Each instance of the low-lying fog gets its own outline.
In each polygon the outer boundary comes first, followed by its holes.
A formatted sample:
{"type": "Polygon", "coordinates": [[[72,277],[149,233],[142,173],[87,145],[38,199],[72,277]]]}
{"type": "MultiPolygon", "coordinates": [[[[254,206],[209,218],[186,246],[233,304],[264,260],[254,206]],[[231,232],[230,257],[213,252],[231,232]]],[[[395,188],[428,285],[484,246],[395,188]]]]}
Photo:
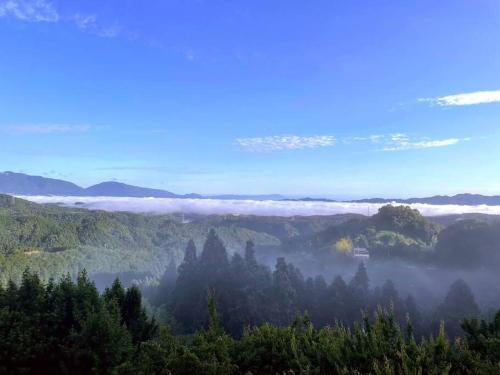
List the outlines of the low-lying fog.
{"type": "MultiPolygon", "coordinates": [[[[101,197],[47,196],[17,196],[24,199],[38,203],[48,203],[109,211],[127,211],[141,213],[175,213],[180,212],[198,214],[242,214],[268,216],[323,215],[328,215],[344,213],[375,214],[383,204],[338,202],[304,201],[279,201],[267,200],[263,201],[249,200],[188,199],[166,198],[101,197]]],[[[476,206],[446,205],[410,204],[412,208],[418,209],[423,215],[428,216],[469,213],[500,214],[500,206],[494,206],[480,205],[476,206]]]]}

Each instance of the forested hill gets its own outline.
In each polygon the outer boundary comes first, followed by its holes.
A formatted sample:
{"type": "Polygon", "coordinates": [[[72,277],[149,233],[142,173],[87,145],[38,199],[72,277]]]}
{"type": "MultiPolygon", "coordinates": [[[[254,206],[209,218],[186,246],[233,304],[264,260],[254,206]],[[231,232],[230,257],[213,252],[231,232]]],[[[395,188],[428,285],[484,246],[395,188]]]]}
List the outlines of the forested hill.
{"type": "Polygon", "coordinates": [[[391,252],[395,255],[401,255],[409,251],[420,251],[427,248],[432,248],[436,243],[438,234],[442,227],[438,224],[424,217],[416,210],[403,206],[394,206],[388,205],[381,208],[378,213],[370,217],[359,216],[348,221],[326,228],[306,237],[292,241],[289,246],[295,248],[307,248],[315,252],[326,252],[334,250],[348,250],[354,247],[370,248],[374,254],[391,252]]]}
{"type": "Polygon", "coordinates": [[[68,272],[74,275],[84,267],[90,273],[132,273],[141,278],[148,277],[157,278],[171,261],[178,263],[182,258],[186,243],[192,238],[199,247],[209,230],[214,228],[230,253],[241,252],[247,240],[253,240],[259,253],[273,262],[277,254],[294,254],[303,258],[312,256],[319,262],[335,262],[335,256],[349,253],[355,246],[369,248],[373,259],[386,257],[423,261],[438,261],[463,266],[483,264],[488,268],[500,263],[497,236],[499,224],[491,217],[488,221],[462,220],[458,217],[442,218],[442,222],[447,224],[447,229],[421,216],[416,210],[405,207],[384,206],[373,218],[352,214],[304,217],[268,217],[227,215],[189,216],[190,222],[183,221],[180,215],[148,215],[123,212],[106,212],[46,205],[40,205],[6,195],[0,195],[0,282],[5,282],[10,278],[18,280],[26,266],[37,272],[45,279],[68,272]]]}
{"type": "Polygon", "coordinates": [[[178,215],[148,215],[120,212],[89,211],[84,209],[59,207],[55,205],[40,205],[7,195],[0,195],[0,281],[4,282],[11,277],[18,279],[26,267],[31,267],[45,278],[67,272],[74,274],[85,267],[90,273],[101,272],[117,273],[122,272],[151,273],[152,277],[161,274],[168,263],[173,260],[179,262],[182,258],[185,245],[191,238],[200,246],[211,227],[215,229],[231,253],[242,249],[247,240],[251,240],[259,247],[279,249],[285,239],[311,234],[350,219],[353,215],[341,215],[306,218],[284,218],[241,216],[203,216],[193,217],[191,222],[183,223],[178,215]]]}
{"type": "MultiPolygon", "coordinates": [[[[90,272],[123,272],[127,271],[142,272],[150,271],[153,275],[163,271],[164,267],[172,260],[180,260],[186,242],[192,237],[200,244],[211,226],[205,222],[183,224],[173,216],[142,215],[122,212],[113,213],[72,208],[64,208],[53,205],[39,205],[20,199],[0,194],[0,278],[5,282],[10,276],[17,280],[26,266],[30,267],[45,277],[66,272],[75,273],[84,267],[90,272]]],[[[261,245],[279,245],[278,239],[265,233],[258,233],[249,229],[232,226],[218,225],[217,230],[231,251],[241,247],[249,238],[261,245]]]]}

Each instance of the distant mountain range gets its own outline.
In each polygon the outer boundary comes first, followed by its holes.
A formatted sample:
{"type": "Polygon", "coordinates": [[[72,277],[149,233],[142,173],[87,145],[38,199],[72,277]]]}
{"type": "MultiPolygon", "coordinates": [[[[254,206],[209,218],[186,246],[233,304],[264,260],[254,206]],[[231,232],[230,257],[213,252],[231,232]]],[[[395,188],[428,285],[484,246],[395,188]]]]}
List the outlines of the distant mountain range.
{"type": "Polygon", "coordinates": [[[429,197],[401,199],[399,198],[373,198],[345,201],[339,201],[330,199],[312,198],[290,199],[286,199],[291,201],[330,202],[361,203],[386,204],[394,203],[407,204],[420,204],[443,205],[489,205],[493,206],[500,205],[500,196],[488,196],[477,194],[464,193],[451,196],[439,195],[429,197]]]}
{"type": "MultiPolygon", "coordinates": [[[[73,183],[62,180],[11,172],[0,172],[0,193],[18,195],[49,195],[72,196],[98,196],[121,197],[189,198],[202,199],[260,200],[318,201],[327,202],[335,202],[335,200],[310,198],[290,199],[278,194],[260,195],[236,195],[232,194],[204,196],[196,193],[180,195],[169,191],[135,186],[113,181],[103,182],[87,188],[83,188],[73,183]]],[[[500,205],[500,196],[488,196],[476,194],[459,194],[452,196],[445,196],[439,195],[430,197],[402,199],[373,198],[347,201],[353,203],[371,203],[382,204],[395,202],[405,204],[420,203],[424,204],[441,205],[453,204],[458,205],[500,205]]]]}
{"type": "Polygon", "coordinates": [[[95,196],[141,197],[171,198],[202,198],[202,196],[197,194],[193,194],[179,195],[168,191],[157,189],[146,188],[129,185],[123,183],[110,181],[97,184],[82,190],[84,190],[84,195],[95,196]]]}
{"type": "Polygon", "coordinates": [[[500,196],[488,196],[477,194],[472,194],[467,193],[463,194],[459,194],[451,196],[439,195],[421,198],[397,199],[389,199],[377,198],[357,200],[353,202],[366,203],[387,203],[394,202],[407,204],[418,203],[424,204],[443,205],[453,204],[456,205],[500,205],[500,196]]]}
{"type": "Polygon", "coordinates": [[[276,194],[270,195],[225,195],[203,196],[199,194],[189,194],[181,195],[165,190],[140,187],[113,181],[104,182],[91,186],[87,188],[83,188],[73,183],[62,180],[11,172],[0,172],[0,193],[18,195],[49,195],[72,196],[98,196],[121,197],[144,197],[167,198],[185,198],[242,199],[265,200],[280,200],[285,197],[276,194]]]}

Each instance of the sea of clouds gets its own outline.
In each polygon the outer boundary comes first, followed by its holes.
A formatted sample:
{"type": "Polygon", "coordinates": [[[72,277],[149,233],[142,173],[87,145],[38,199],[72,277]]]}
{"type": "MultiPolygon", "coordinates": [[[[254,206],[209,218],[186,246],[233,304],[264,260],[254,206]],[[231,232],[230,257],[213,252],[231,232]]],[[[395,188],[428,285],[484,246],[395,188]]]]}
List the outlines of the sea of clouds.
{"type": "MultiPolygon", "coordinates": [[[[270,216],[290,216],[301,215],[305,216],[318,215],[328,215],[344,213],[357,213],[367,215],[374,215],[383,204],[338,202],[305,201],[241,200],[197,199],[153,198],[109,197],[42,196],[17,196],[36,203],[44,204],[49,203],[72,207],[78,207],[95,210],[116,211],[126,211],[140,213],[172,213],[213,214],[232,214],[270,216]]],[[[467,213],[480,213],[500,215],[500,206],[489,206],[483,205],[473,206],[451,205],[410,204],[411,207],[417,209],[425,216],[432,216],[467,213]]]]}

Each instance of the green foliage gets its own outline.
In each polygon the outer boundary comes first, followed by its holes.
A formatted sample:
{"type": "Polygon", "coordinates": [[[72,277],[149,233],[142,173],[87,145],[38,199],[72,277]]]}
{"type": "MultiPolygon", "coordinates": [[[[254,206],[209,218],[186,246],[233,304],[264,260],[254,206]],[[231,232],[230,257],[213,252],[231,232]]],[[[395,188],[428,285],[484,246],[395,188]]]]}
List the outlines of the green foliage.
{"type": "Polygon", "coordinates": [[[53,205],[39,205],[16,198],[0,194],[0,283],[5,284],[10,278],[19,282],[24,269],[29,268],[37,272],[44,281],[52,277],[59,277],[68,272],[75,277],[79,270],[86,268],[91,273],[120,273],[124,272],[149,273],[157,279],[172,261],[178,263],[181,259],[185,243],[192,237],[196,243],[201,243],[209,230],[215,228],[218,235],[233,252],[243,246],[248,239],[262,246],[277,246],[281,243],[278,238],[265,232],[257,233],[243,223],[240,227],[236,221],[221,221],[216,217],[203,218],[187,224],[180,223],[173,215],[145,215],[123,212],[108,212],[60,207],[53,205]]]}
{"type": "Polygon", "coordinates": [[[469,287],[462,279],[457,279],[451,286],[442,304],[438,308],[436,314],[438,318],[443,320],[446,324],[448,332],[454,335],[461,334],[460,323],[463,319],[480,315],[480,310],[476,302],[473,294],[469,287]]]}
{"type": "Polygon", "coordinates": [[[183,264],[179,266],[177,279],[171,284],[166,284],[155,291],[154,305],[163,310],[161,314],[171,325],[173,332],[177,334],[192,334],[200,329],[206,329],[219,320],[212,317],[213,306],[207,311],[205,303],[207,297],[217,299],[222,329],[233,337],[241,337],[244,327],[255,327],[266,322],[283,327],[291,325],[296,314],[307,312],[310,321],[319,327],[330,326],[340,323],[350,328],[365,313],[372,314],[381,306],[392,311],[397,324],[406,324],[408,313],[413,320],[412,330],[420,336],[435,331],[441,319],[446,320],[447,332],[454,336],[462,335],[459,325],[460,321],[467,316],[480,314],[471,291],[463,281],[454,282],[443,304],[431,315],[424,324],[420,310],[411,294],[402,299],[392,280],[387,280],[382,287],[371,289],[366,267],[361,262],[357,271],[347,284],[339,275],[329,285],[322,276],[305,278],[299,269],[282,257],[278,258],[273,271],[258,263],[254,256],[252,244],[247,244],[244,258],[237,253],[228,261],[224,246],[215,233],[210,233],[203,251],[205,257],[198,258],[193,241],[188,243],[183,264]]]}
{"type": "MultiPolygon", "coordinates": [[[[395,206],[387,205],[380,208],[378,213],[371,217],[356,217],[351,220],[345,221],[313,234],[306,238],[299,238],[294,246],[308,249],[317,253],[322,251],[329,252],[333,249],[340,250],[341,254],[354,246],[367,247],[370,251],[370,256],[376,258],[401,258],[413,260],[421,260],[428,257],[428,252],[436,243],[441,227],[421,215],[418,211],[405,206],[395,206]]],[[[339,255],[333,251],[333,255],[339,255]]]]}
{"type": "Polygon", "coordinates": [[[431,244],[436,238],[439,231],[439,227],[421,215],[418,210],[412,209],[408,206],[397,206],[387,205],[380,208],[377,214],[370,219],[377,231],[385,230],[395,232],[411,238],[420,240],[427,244],[431,244]]]}
{"type": "MultiPolygon", "coordinates": [[[[278,326],[267,323],[245,329],[241,339],[234,339],[223,332],[224,320],[220,321],[215,294],[209,294],[207,312],[210,317],[208,329],[199,331],[189,338],[174,337],[165,326],[159,330],[147,328],[155,322],[143,319],[140,295],[136,288],[124,289],[117,279],[101,296],[85,273],[81,273],[75,283],[67,276],[56,282],[50,281],[45,285],[35,273],[25,271],[19,286],[11,282],[0,291],[0,373],[105,374],[298,374],[496,374],[500,368],[500,310],[491,321],[480,321],[476,318],[466,319],[462,325],[466,334],[463,340],[448,340],[442,323],[436,338],[431,336],[418,342],[414,337],[411,321],[403,331],[393,313],[379,308],[375,314],[373,321],[366,315],[350,328],[341,324],[315,329],[308,314],[299,315],[288,326],[278,326]]],[[[361,268],[354,284],[364,284],[361,268]]],[[[386,294],[394,297],[391,286],[387,285],[386,294]]],[[[457,284],[450,293],[464,287],[457,284]]]]}
{"type": "Polygon", "coordinates": [[[488,322],[484,320],[480,320],[476,317],[470,317],[464,320],[462,324],[462,328],[466,333],[466,337],[470,348],[480,354],[481,360],[486,361],[491,365],[500,363],[500,311],[497,312],[491,322],[488,322]]]}
{"type": "Polygon", "coordinates": [[[11,281],[5,289],[0,290],[0,373],[92,373],[107,374],[127,360],[134,351],[134,346],[154,338],[157,332],[157,324],[144,316],[139,292],[133,288],[124,291],[117,282],[104,296],[100,296],[95,286],[88,278],[85,272],[81,272],[74,283],[69,276],[62,277],[59,282],[50,281],[46,284],[42,283],[38,275],[29,271],[24,271],[19,287],[11,281]]]}
{"type": "Polygon", "coordinates": [[[446,228],[439,234],[438,241],[436,248],[438,259],[441,265],[455,267],[470,268],[485,267],[497,270],[500,265],[500,223],[488,223],[475,220],[463,220],[453,224],[446,228]]]}
{"type": "MultiPolygon", "coordinates": [[[[194,217],[191,223],[181,223],[175,215],[144,215],[122,212],[111,212],[94,211],[50,205],[39,205],[4,195],[0,195],[0,284],[4,285],[10,278],[19,283],[24,269],[29,268],[38,273],[45,282],[51,277],[59,277],[68,272],[74,277],[82,269],[87,269],[90,274],[117,275],[130,274],[130,279],[138,278],[157,283],[167,266],[173,263],[179,264],[182,259],[184,247],[188,240],[193,239],[193,244],[201,248],[207,233],[212,229],[225,245],[228,255],[241,251],[247,241],[251,241],[257,247],[268,250],[309,251],[320,257],[331,252],[337,243],[343,250],[351,247],[344,239],[351,239],[352,246],[368,247],[372,258],[402,258],[411,260],[430,262],[437,260],[452,266],[465,267],[481,266],[494,267],[500,264],[500,255],[497,245],[500,241],[498,224],[459,222],[445,229],[437,236],[441,228],[408,207],[383,206],[377,214],[370,218],[359,215],[337,215],[322,217],[295,217],[291,218],[243,216],[230,215],[194,217]],[[437,240],[436,252],[432,251],[437,240]]],[[[349,256],[336,253],[332,258],[349,256]]]]}
{"type": "Polygon", "coordinates": [[[341,238],[336,242],[334,247],[336,251],[345,252],[351,252],[353,248],[353,245],[352,241],[348,238],[341,238]]]}

